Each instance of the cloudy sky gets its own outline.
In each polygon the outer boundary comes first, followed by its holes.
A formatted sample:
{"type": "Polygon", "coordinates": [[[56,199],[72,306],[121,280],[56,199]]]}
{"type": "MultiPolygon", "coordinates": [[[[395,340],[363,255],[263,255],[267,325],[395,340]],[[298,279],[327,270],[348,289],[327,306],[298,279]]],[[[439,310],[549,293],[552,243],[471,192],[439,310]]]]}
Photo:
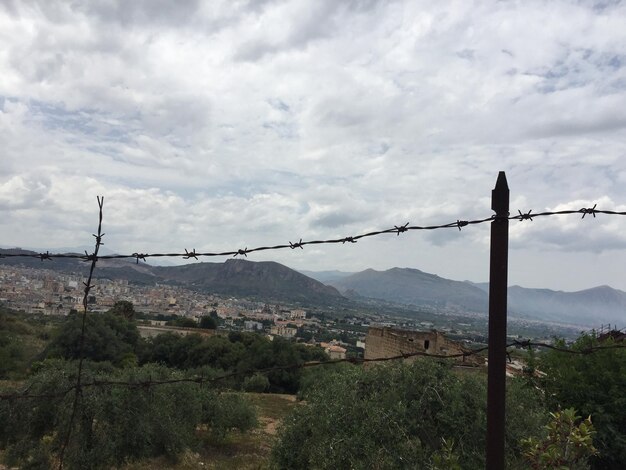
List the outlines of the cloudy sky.
{"type": "MultiPolygon", "coordinates": [[[[505,170],[511,190],[511,210],[577,209],[595,204],[601,209],[626,211],[626,4],[616,1],[346,1],[332,0],[118,1],[0,1],[0,245],[52,249],[90,245],[97,222],[97,195],[105,196],[104,217],[105,247],[115,252],[222,251],[308,239],[341,237],[402,224],[425,225],[491,216],[490,195],[499,170],[505,170]]],[[[572,216],[511,223],[510,283],[526,286],[573,290],[604,284],[626,290],[626,217],[572,216]]],[[[249,255],[248,260],[275,260],[297,269],[358,271],[367,268],[413,267],[458,280],[485,281],[488,277],[489,226],[385,236],[340,246],[321,246],[249,255]]]]}

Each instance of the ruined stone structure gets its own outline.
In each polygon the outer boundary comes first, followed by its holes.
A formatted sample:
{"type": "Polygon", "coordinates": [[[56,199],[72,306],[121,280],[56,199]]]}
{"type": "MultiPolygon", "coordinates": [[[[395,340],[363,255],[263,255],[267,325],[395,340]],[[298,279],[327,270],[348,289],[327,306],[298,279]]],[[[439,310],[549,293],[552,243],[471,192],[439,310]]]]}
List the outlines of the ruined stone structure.
{"type": "MultiPolygon", "coordinates": [[[[430,354],[445,355],[459,354],[465,351],[461,344],[448,339],[441,333],[434,330],[425,332],[421,331],[413,331],[381,326],[369,326],[365,346],[365,359],[374,359],[394,357],[419,352],[430,354]]],[[[471,356],[469,357],[455,359],[455,361],[469,365],[477,365],[483,362],[479,357],[471,356]]],[[[413,356],[404,360],[412,361],[421,356],[413,356]]]]}

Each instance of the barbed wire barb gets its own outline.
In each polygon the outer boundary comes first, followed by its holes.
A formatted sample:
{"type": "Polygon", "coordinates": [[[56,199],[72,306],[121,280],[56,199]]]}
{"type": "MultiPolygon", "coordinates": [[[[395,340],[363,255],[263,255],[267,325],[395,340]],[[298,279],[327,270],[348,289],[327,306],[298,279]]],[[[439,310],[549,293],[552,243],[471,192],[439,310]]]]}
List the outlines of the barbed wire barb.
{"type": "Polygon", "coordinates": [[[456,226],[457,226],[459,231],[461,231],[462,227],[464,227],[468,225],[469,223],[468,221],[464,221],[460,220],[457,219],[456,226]]]}
{"type": "MultiPolygon", "coordinates": [[[[243,255],[241,256],[247,257],[247,254],[249,251],[247,247],[243,249],[238,249],[236,253],[232,256],[235,257],[236,257],[239,255],[243,255]]],[[[259,250],[258,248],[257,250],[259,250]]]]}
{"type": "Polygon", "coordinates": [[[395,225],[394,227],[397,235],[398,236],[402,233],[408,231],[409,222],[406,223],[406,224],[399,226],[395,225]]]}
{"type": "Polygon", "coordinates": [[[290,248],[293,249],[298,248],[303,249],[303,245],[302,238],[300,238],[299,242],[295,243],[291,243],[293,242],[289,241],[290,248]]]}
{"type": "Polygon", "coordinates": [[[582,214],[582,219],[584,219],[587,214],[591,214],[595,219],[596,215],[596,208],[597,204],[593,204],[595,205],[591,208],[581,208],[580,211],[583,215],[582,214]]]}

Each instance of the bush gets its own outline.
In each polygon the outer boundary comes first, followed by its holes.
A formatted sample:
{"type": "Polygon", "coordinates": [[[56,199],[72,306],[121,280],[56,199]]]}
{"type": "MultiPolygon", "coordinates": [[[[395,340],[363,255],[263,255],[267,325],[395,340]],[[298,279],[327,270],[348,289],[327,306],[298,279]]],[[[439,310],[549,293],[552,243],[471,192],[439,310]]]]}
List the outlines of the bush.
{"type": "MultiPolygon", "coordinates": [[[[540,368],[547,374],[541,381],[552,409],[565,408],[574,408],[581,416],[591,416],[595,428],[594,445],[598,450],[598,455],[591,458],[591,467],[595,469],[622,469],[626,460],[626,387],[626,348],[609,348],[589,354],[574,354],[557,351],[548,351],[541,357],[540,368]]],[[[616,346],[610,338],[600,344],[595,334],[583,334],[569,348],[573,351],[583,351],[590,347],[605,347],[616,346]]],[[[562,340],[556,344],[562,348],[568,348],[562,340]]]]}
{"type": "Polygon", "coordinates": [[[571,470],[585,470],[589,468],[588,462],[589,458],[597,453],[593,445],[592,440],[595,431],[590,417],[583,421],[577,414],[572,408],[550,414],[552,418],[546,427],[546,436],[542,439],[532,438],[521,440],[524,448],[524,456],[530,464],[532,469],[539,470],[566,469],[571,470]]]}
{"type": "Polygon", "coordinates": [[[252,376],[245,379],[243,383],[243,388],[246,392],[250,392],[263,393],[269,390],[270,384],[269,380],[266,376],[259,373],[257,373],[252,376]]]}
{"type": "MultiPolygon", "coordinates": [[[[412,364],[398,364],[365,368],[355,367],[329,368],[326,374],[317,375],[317,383],[307,388],[303,393],[306,403],[299,407],[283,422],[272,457],[275,467],[287,469],[366,468],[390,469],[417,468],[442,468],[441,464],[447,462],[452,465],[458,460],[464,469],[484,469],[486,418],[486,379],[481,374],[459,375],[448,366],[428,361],[416,361],[412,364]]],[[[522,452],[518,443],[522,438],[539,433],[547,415],[536,390],[512,380],[509,385],[507,427],[507,459],[510,469],[521,463],[522,452]]]]}
{"type": "MultiPolygon", "coordinates": [[[[163,455],[174,459],[187,448],[195,448],[198,443],[198,426],[204,425],[216,436],[225,437],[232,429],[247,430],[256,424],[255,410],[240,396],[221,394],[204,386],[182,382],[144,387],[140,383],[183,378],[182,373],[161,366],[151,365],[139,368],[113,369],[105,364],[85,364],[82,389],[79,395],[78,406],[64,460],[68,468],[92,469],[116,467],[132,460],[163,455]],[[96,381],[137,383],[133,386],[109,385],[92,386],[96,381]]],[[[29,380],[27,385],[30,394],[50,394],[48,399],[24,399],[0,402],[0,447],[6,449],[6,463],[26,468],[49,468],[58,458],[70,425],[74,392],[71,388],[76,383],[76,364],[63,361],[48,361],[41,365],[38,373],[29,380]]]]}
{"type": "MultiPolygon", "coordinates": [[[[140,342],[140,336],[135,323],[127,319],[123,316],[111,313],[97,314],[89,313],[85,318],[85,334],[82,352],[83,357],[95,361],[109,361],[113,363],[119,363],[130,355],[135,353],[140,342]]],[[[68,316],[58,330],[54,338],[44,354],[49,358],[78,359],[81,352],[81,335],[83,318],[82,314],[68,316]]]]}

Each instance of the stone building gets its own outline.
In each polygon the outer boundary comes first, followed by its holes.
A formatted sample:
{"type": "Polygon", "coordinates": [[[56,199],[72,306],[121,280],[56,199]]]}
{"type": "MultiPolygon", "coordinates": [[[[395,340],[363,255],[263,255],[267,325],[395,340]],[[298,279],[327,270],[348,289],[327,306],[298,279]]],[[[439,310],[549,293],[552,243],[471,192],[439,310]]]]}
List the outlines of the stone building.
{"type": "Polygon", "coordinates": [[[291,338],[297,335],[297,328],[290,327],[282,325],[275,325],[271,327],[270,332],[271,335],[276,335],[281,336],[287,338],[291,338]]]}
{"type": "MultiPolygon", "coordinates": [[[[370,326],[366,337],[364,359],[376,359],[393,357],[418,353],[423,353],[435,355],[451,355],[463,353],[466,349],[459,343],[446,338],[442,333],[434,330],[428,331],[414,331],[382,326],[370,326]]],[[[481,358],[474,356],[456,358],[455,361],[469,365],[478,365],[484,362],[481,358]]],[[[420,356],[413,356],[404,360],[411,361],[420,356]]]]}

